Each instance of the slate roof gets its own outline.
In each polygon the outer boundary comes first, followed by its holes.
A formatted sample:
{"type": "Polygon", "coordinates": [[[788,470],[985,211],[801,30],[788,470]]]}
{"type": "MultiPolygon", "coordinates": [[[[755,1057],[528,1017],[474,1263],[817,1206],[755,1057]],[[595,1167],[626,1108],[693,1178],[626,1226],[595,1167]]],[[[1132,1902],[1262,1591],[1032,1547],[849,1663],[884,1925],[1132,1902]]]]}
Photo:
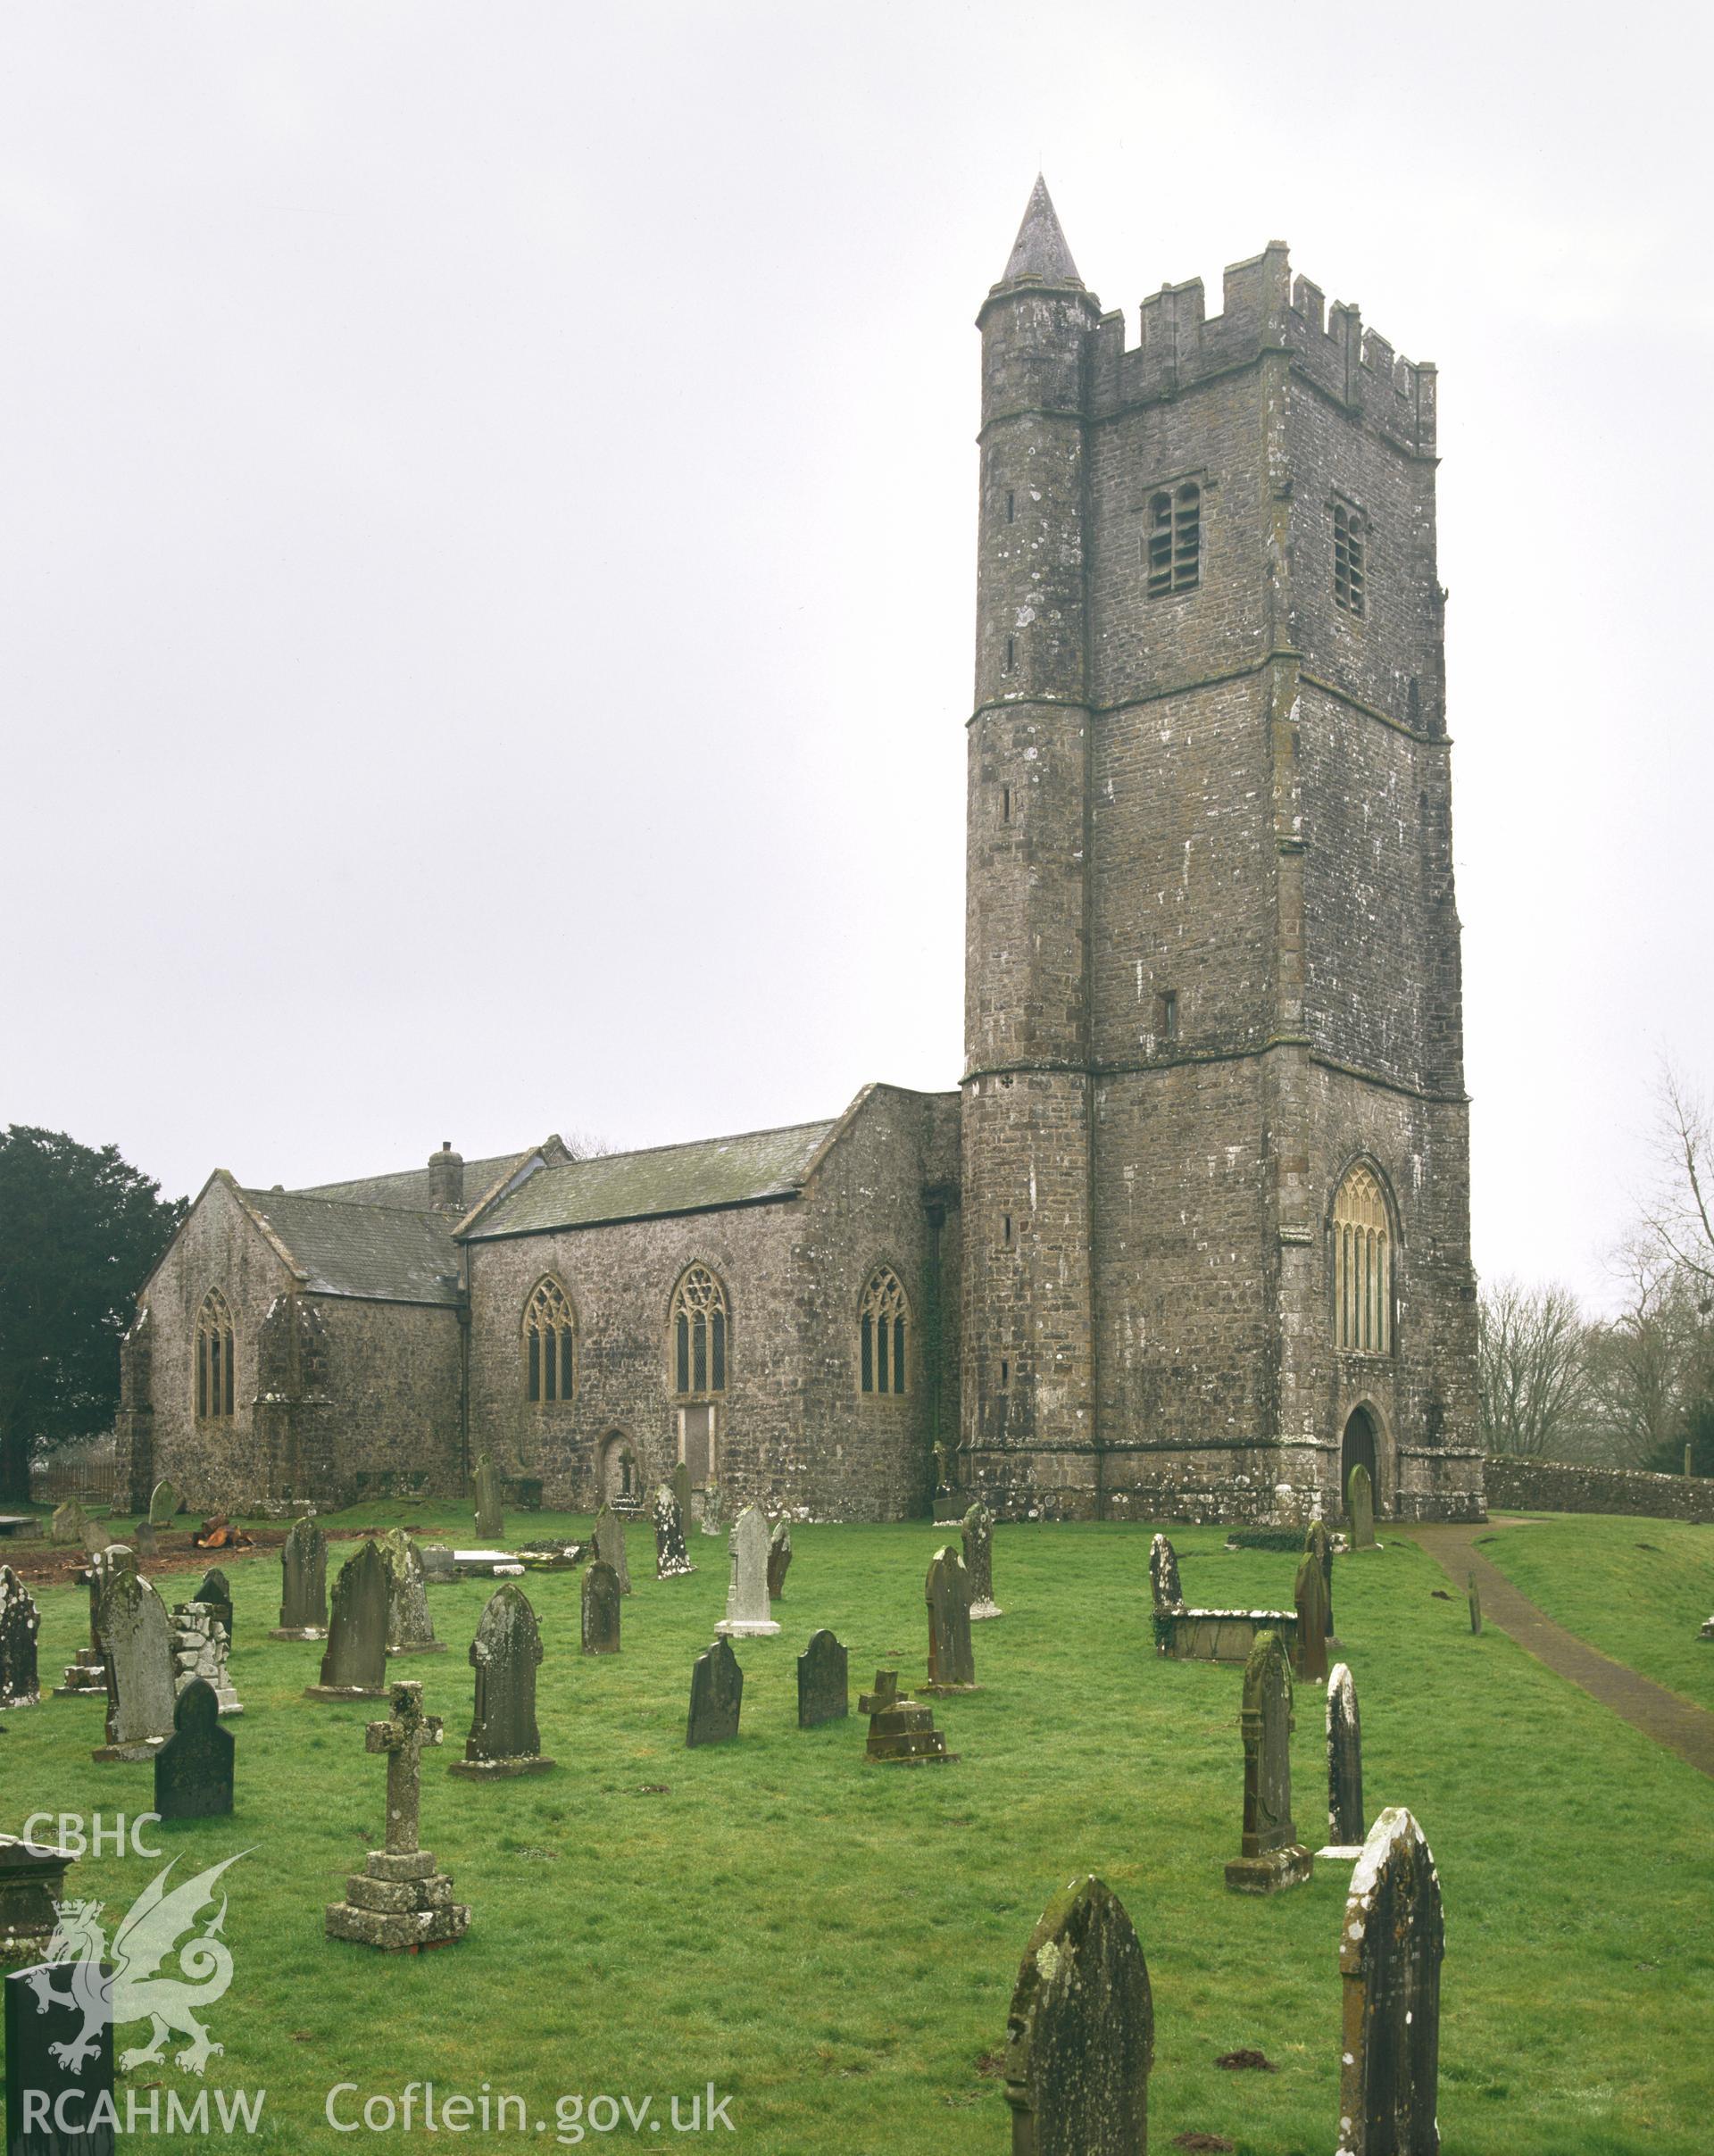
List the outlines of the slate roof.
{"type": "MultiPolygon", "coordinates": [[[[288,1195],[426,1211],[430,1206],[429,1170],[426,1165],[411,1170],[317,1186],[308,1186],[288,1195]]],[[[471,1204],[526,1155],[520,1153],[492,1159],[464,1161],[462,1188],[471,1204]]]]}
{"type": "MultiPolygon", "coordinates": [[[[437,1211],[407,1210],[397,1203],[353,1203],[311,1193],[247,1189],[241,1194],[249,1210],[264,1220],[307,1278],[304,1284],[310,1291],[349,1297],[455,1306],[459,1301],[459,1255],[452,1236],[453,1220],[437,1211]]],[[[381,1178],[379,1183],[402,1182],[405,1178],[381,1178]]]]}
{"type": "Polygon", "coordinates": [[[570,1161],[540,1170],[487,1210],[463,1239],[477,1240],[753,1203],[792,1197],[802,1188],[811,1164],[837,1123],[830,1120],[570,1161]]]}

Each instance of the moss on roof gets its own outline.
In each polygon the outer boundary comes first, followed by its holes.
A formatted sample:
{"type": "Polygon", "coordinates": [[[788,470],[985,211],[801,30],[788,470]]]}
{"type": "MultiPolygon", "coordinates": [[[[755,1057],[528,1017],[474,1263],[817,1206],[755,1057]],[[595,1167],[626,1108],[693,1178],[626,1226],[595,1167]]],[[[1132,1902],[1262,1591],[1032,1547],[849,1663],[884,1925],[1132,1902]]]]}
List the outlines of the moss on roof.
{"type": "MultiPolygon", "coordinates": [[[[413,1170],[319,1186],[307,1186],[287,1195],[425,1211],[430,1207],[429,1170],[426,1165],[413,1170]]],[[[468,1203],[475,1203],[504,1173],[527,1157],[527,1151],[491,1159],[464,1161],[462,1186],[468,1203]]]]}
{"type": "Polygon", "coordinates": [[[406,1210],[397,1205],[353,1203],[304,1193],[246,1190],[242,1193],[245,1203],[264,1220],[307,1277],[304,1286],[312,1292],[362,1299],[457,1305],[460,1257],[452,1236],[453,1220],[439,1212],[406,1210]]]}

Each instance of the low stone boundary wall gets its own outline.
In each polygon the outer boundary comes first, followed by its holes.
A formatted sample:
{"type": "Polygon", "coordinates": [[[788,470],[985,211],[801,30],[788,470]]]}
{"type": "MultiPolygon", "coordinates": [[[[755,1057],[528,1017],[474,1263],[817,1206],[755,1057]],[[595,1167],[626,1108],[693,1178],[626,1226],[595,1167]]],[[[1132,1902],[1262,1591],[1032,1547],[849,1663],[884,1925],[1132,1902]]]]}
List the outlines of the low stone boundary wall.
{"type": "Polygon", "coordinates": [[[1490,1455],[1485,1464],[1488,1508],[1635,1515],[1703,1523],[1714,1521],[1714,1478],[1694,1478],[1545,1461],[1490,1455]]]}

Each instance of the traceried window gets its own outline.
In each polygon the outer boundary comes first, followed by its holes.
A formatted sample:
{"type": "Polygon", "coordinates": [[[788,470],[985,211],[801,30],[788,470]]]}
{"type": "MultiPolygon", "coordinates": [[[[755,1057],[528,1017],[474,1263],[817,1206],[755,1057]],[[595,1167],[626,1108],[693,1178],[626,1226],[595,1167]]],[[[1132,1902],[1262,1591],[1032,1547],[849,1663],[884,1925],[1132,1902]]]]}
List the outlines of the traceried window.
{"type": "Polygon", "coordinates": [[[1337,1347],[1346,1353],[1381,1355],[1391,1353],[1391,1243],[1389,1210],[1381,1181],[1370,1169],[1360,1163],[1349,1170],[1335,1197],[1333,1214],[1333,1279],[1335,1332],[1337,1347]]]}
{"type": "Polygon", "coordinates": [[[866,1394],[904,1394],[908,1390],[910,1317],[908,1301],[902,1284],[890,1268],[881,1265],[869,1278],[860,1305],[861,1390],[866,1394]]]}
{"type": "Polygon", "coordinates": [[[1360,619],[1366,614],[1367,566],[1367,525],[1363,514],[1342,503],[1334,504],[1334,587],[1336,604],[1360,619]]]}
{"type": "Polygon", "coordinates": [[[1201,486],[1187,480],[1175,488],[1159,490],[1150,497],[1146,513],[1145,544],[1148,597],[1153,598],[1195,587],[1199,582],[1201,539],[1201,486]]]}
{"type": "Polygon", "coordinates": [[[676,1393],[682,1397],[725,1392],[728,1378],[728,1314],[725,1291],[720,1281],[704,1265],[693,1265],[680,1279],[672,1302],[671,1331],[676,1393]]]}
{"type": "Polygon", "coordinates": [[[563,1287],[553,1278],[544,1278],[532,1292],[525,1310],[522,1331],[526,1394],[531,1403],[571,1400],[575,1386],[575,1319],[571,1303],[563,1287]]]}
{"type": "Polygon", "coordinates": [[[234,1412],[235,1386],[235,1347],[233,1321],[229,1307],[218,1287],[209,1289],[198,1317],[196,1348],[196,1416],[203,1419],[229,1419],[234,1412]]]}

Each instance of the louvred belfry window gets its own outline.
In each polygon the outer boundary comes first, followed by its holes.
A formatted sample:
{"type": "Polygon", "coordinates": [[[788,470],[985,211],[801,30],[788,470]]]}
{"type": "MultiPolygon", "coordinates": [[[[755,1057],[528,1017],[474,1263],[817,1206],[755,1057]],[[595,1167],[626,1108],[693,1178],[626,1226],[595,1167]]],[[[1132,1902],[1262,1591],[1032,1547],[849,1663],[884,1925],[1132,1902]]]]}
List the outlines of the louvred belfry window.
{"type": "Polygon", "coordinates": [[[1334,578],[1335,603],[1360,619],[1366,614],[1367,571],[1367,545],[1366,520],[1360,512],[1336,503],[1334,508],[1334,578]]]}
{"type": "Polygon", "coordinates": [[[1197,587],[1200,576],[1202,488],[1196,482],[1187,481],[1172,489],[1161,489],[1150,496],[1145,538],[1148,597],[1155,598],[1197,587]]]}

